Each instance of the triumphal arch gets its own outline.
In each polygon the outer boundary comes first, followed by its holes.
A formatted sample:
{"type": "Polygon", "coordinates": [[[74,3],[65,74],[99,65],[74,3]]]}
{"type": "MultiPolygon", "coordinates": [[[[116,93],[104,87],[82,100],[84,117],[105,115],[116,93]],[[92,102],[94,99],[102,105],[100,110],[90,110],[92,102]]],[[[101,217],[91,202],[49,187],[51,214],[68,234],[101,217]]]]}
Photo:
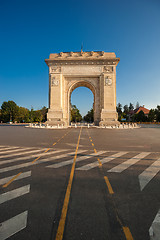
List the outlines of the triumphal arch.
{"type": "Polygon", "coordinates": [[[114,125],[118,123],[117,119],[116,104],[116,67],[120,59],[116,57],[115,53],[103,52],[104,51],[88,52],[82,52],[66,52],[56,53],[50,54],[49,59],[45,60],[49,68],[49,107],[47,117],[47,123],[51,125],[55,125],[62,124],[66,126],[70,125],[71,92],[78,87],[83,86],[89,88],[92,92],[94,96],[94,121],[95,125],[114,125]]]}

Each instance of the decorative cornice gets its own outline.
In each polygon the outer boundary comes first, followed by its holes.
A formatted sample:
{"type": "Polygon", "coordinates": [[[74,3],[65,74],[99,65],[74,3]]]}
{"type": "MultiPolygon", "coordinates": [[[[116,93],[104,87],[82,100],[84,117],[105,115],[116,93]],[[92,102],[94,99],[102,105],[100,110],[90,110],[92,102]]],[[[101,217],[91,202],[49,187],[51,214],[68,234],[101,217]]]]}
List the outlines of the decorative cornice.
{"type": "Polygon", "coordinates": [[[107,64],[115,65],[116,63],[117,65],[120,60],[120,59],[116,57],[115,53],[111,52],[97,51],[84,52],[83,51],[79,52],[63,52],[50,54],[49,59],[47,59],[44,61],[48,64],[52,62],[53,63],[61,64],[59,65],[66,64],[87,64],[87,62],[92,65],[93,64],[106,64],[106,62],[110,62],[107,64]]]}
{"type": "MultiPolygon", "coordinates": [[[[117,66],[117,65],[120,60],[119,58],[114,58],[116,59],[91,59],[93,60],[87,59],[80,59],[82,60],[76,59],[77,60],[73,59],[74,60],[68,59],[61,60],[59,59],[60,60],[55,59],[57,60],[46,59],[45,62],[46,62],[48,66],[54,66],[52,65],[56,66],[69,65],[104,65],[117,66]]],[[[106,68],[105,71],[111,71],[106,68]]]]}

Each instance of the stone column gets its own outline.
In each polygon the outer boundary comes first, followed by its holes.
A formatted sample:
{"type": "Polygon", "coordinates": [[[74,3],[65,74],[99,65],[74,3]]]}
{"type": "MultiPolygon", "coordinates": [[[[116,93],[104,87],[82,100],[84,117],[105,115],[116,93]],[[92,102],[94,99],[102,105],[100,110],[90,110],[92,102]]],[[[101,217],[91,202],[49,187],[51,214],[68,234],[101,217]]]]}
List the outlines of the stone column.
{"type": "Polygon", "coordinates": [[[116,111],[116,72],[114,67],[112,68],[114,69],[113,73],[103,73],[101,76],[101,118],[100,125],[115,125],[120,123],[117,121],[118,117],[118,115],[116,111]]]}
{"type": "Polygon", "coordinates": [[[64,124],[63,119],[62,101],[63,94],[62,93],[62,74],[60,73],[50,73],[49,76],[49,108],[47,116],[47,124],[53,125],[64,124]]]}

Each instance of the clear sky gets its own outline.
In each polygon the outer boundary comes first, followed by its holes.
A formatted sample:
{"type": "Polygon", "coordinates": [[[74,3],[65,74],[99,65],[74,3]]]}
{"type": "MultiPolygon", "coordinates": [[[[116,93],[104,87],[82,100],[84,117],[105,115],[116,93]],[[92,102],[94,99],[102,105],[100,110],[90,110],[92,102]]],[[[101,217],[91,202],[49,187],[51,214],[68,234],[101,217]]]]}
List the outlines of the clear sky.
{"type": "MultiPolygon", "coordinates": [[[[6,0],[4,1],[0,0],[0,106],[3,101],[13,100],[19,105],[24,107],[37,109],[43,106],[48,106],[48,68],[44,61],[45,58],[48,58],[50,53],[68,51],[80,51],[82,41],[84,47],[83,51],[93,51],[100,50],[108,52],[115,52],[117,56],[121,59],[117,67],[117,103],[128,104],[132,101],[135,105],[137,101],[148,108],[155,108],[158,103],[160,106],[160,17],[160,0],[116,0],[112,1],[104,0],[63,0],[59,1],[43,0],[6,0]]],[[[93,96],[91,92],[83,88],[79,88],[72,92],[72,103],[78,105],[82,114],[88,111],[92,105],[93,100],[93,96]],[[81,102],[82,94],[85,101],[81,102]]]]}

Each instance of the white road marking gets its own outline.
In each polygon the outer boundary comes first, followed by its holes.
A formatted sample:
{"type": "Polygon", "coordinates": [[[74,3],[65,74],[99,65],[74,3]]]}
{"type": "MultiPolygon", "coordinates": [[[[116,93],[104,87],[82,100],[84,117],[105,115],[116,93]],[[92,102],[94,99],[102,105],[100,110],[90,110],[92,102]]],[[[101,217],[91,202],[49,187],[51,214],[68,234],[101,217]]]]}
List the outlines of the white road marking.
{"type": "MultiPolygon", "coordinates": [[[[36,155],[32,155],[30,156],[20,157],[8,160],[6,160],[0,161],[0,165],[1,165],[14,162],[17,161],[19,161],[32,158],[36,157],[36,155]]],[[[23,155],[31,153],[33,153],[37,154],[37,152],[41,152],[45,150],[34,150],[32,151],[28,151],[20,154],[16,154],[16,156],[19,155],[23,155]]],[[[40,153],[39,156],[41,155],[40,153]]]]}
{"type": "Polygon", "coordinates": [[[13,150],[13,149],[18,149],[19,148],[20,149],[20,147],[4,147],[2,148],[2,147],[0,148],[0,154],[3,153],[3,150],[5,154],[7,152],[7,150],[11,150],[11,149],[13,150]],[[5,150],[5,151],[4,150],[5,150]]]}
{"type": "MultiPolygon", "coordinates": [[[[119,152],[117,153],[107,157],[100,160],[102,164],[109,162],[115,159],[116,158],[120,157],[128,152],[119,152]]],[[[85,165],[76,169],[77,170],[89,170],[93,168],[98,167],[99,165],[98,161],[95,161],[95,162],[85,165]]]]}
{"type": "MultiPolygon", "coordinates": [[[[55,154],[61,152],[66,151],[68,150],[61,150],[53,151],[45,153],[44,152],[37,155],[36,156],[37,152],[40,152],[46,150],[44,149],[42,150],[35,150],[32,152],[36,154],[34,156],[33,154],[30,156],[20,157],[8,160],[0,161],[0,165],[1,165],[14,162],[20,161],[22,160],[36,158],[38,156],[42,156],[46,155],[44,156],[51,154],[55,154]]],[[[25,154],[20,154],[23,155],[25,154]]]]}
{"type": "Polygon", "coordinates": [[[46,156],[57,153],[61,152],[68,151],[68,149],[61,149],[59,150],[49,150],[48,152],[44,152],[42,153],[37,155],[37,157],[40,156],[46,156]]]}
{"type": "MultiPolygon", "coordinates": [[[[75,154],[75,150],[74,152],[69,153],[58,156],[52,157],[48,159],[52,160],[53,158],[53,160],[62,159],[60,158],[70,157],[70,155],[74,155],[75,154]]],[[[49,160],[47,159],[44,159],[40,160],[40,162],[45,162],[49,160]]],[[[86,152],[86,150],[79,150],[79,154],[80,153],[86,152]]],[[[49,167],[54,165],[56,164],[51,164],[53,165],[46,166],[49,167]]]]}
{"type": "Polygon", "coordinates": [[[0,224],[0,240],[4,240],[8,238],[18,232],[25,228],[27,224],[27,221],[28,211],[26,211],[22,213],[13,217],[12,218],[1,223],[0,224]]]}
{"type": "MultiPolygon", "coordinates": [[[[2,168],[0,169],[0,173],[2,173],[10,171],[17,169],[23,168],[26,167],[33,166],[33,165],[42,163],[55,160],[60,158],[70,156],[70,154],[74,154],[76,152],[71,152],[73,153],[62,154],[64,155],[53,156],[49,158],[40,159],[34,163],[30,162],[20,164],[8,167],[2,168]]],[[[53,153],[62,152],[60,151],[56,151],[53,153]]]]}
{"type": "Polygon", "coordinates": [[[140,185],[141,192],[145,187],[152,179],[160,170],[160,158],[158,159],[146,169],[138,176],[140,185]]]}
{"type": "MultiPolygon", "coordinates": [[[[79,162],[85,160],[94,156],[100,155],[106,152],[107,151],[101,151],[97,153],[94,153],[87,155],[82,156],[77,158],[76,162],[79,162]]],[[[53,164],[45,167],[52,168],[57,168],[65,166],[73,163],[73,158],[71,160],[60,162],[62,163],[53,164]]],[[[77,152],[80,153],[80,151],[77,152]]]]}
{"type": "MultiPolygon", "coordinates": [[[[13,152],[13,154],[2,155],[2,156],[0,156],[0,158],[7,158],[7,157],[12,157],[12,156],[22,155],[26,153],[24,152],[23,151],[25,151],[25,150],[29,150],[30,148],[16,149],[17,150],[7,151],[7,153],[9,152],[13,152]],[[20,153],[15,153],[15,152],[20,152],[20,153]],[[13,152],[14,151],[14,152],[13,152]],[[21,151],[22,151],[22,152],[21,151]]],[[[33,151],[33,150],[32,151],[33,151]]]]}
{"type": "Polygon", "coordinates": [[[151,227],[149,229],[150,240],[159,240],[160,238],[160,208],[153,222],[152,223],[151,227]]]}
{"type": "Polygon", "coordinates": [[[23,195],[29,193],[30,189],[30,185],[26,185],[26,186],[21,187],[8,192],[4,193],[0,195],[0,204],[1,204],[7,201],[14,199],[23,195]]]}
{"type": "Polygon", "coordinates": [[[139,161],[143,158],[150,154],[150,152],[143,152],[130,159],[116,166],[109,170],[107,171],[110,172],[116,172],[120,173],[125,170],[139,161]]]}
{"type": "MultiPolygon", "coordinates": [[[[29,177],[30,175],[31,177],[31,171],[27,171],[29,172],[25,172],[19,175],[14,181],[29,177]]],[[[8,182],[17,175],[13,175],[5,178],[0,179],[0,185],[2,185],[8,182]]]]}

